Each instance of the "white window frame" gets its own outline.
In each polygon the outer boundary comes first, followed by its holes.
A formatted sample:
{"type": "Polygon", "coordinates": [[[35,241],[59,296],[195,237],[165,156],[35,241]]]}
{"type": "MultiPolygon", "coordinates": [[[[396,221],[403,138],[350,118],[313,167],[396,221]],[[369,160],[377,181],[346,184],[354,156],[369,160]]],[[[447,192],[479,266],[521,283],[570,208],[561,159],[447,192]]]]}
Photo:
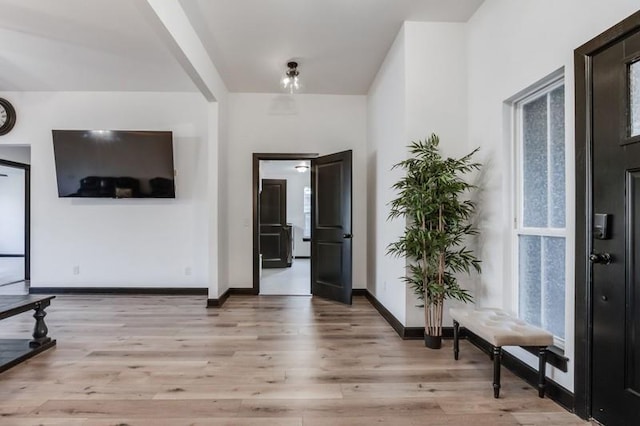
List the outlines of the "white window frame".
{"type": "Polygon", "coordinates": [[[311,189],[310,185],[305,185],[303,191],[303,218],[304,222],[303,233],[303,239],[307,239],[311,238],[311,189]],[[307,197],[309,198],[308,211],[305,205],[307,197]],[[307,217],[309,218],[309,221],[307,223],[307,217]],[[307,229],[307,224],[308,223],[309,227],[307,229]]]}
{"type": "MultiPolygon", "coordinates": [[[[567,225],[571,223],[569,219],[569,206],[568,173],[567,162],[570,151],[567,141],[566,113],[567,91],[563,72],[557,72],[522,92],[510,100],[512,114],[511,119],[513,132],[511,140],[513,151],[511,172],[512,182],[514,182],[511,210],[513,219],[511,228],[512,260],[512,280],[514,284],[512,290],[512,307],[516,314],[520,316],[519,248],[519,235],[565,238],[565,303],[564,310],[565,324],[564,339],[558,336],[554,336],[554,345],[563,349],[565,348],[565,339],[569,334],[567,329],[568,319],[567,298],[571,264],[570,237],[567,231],[567,225]],[[565,228],[556,228],[524,227],[522,223],[522,214],[524,207],[524,183],[523,172],[524,168],[523,147],[523,124],[522,113],[523,105],[544,95],[548,94],[561,86],[565,86],[565,219],[565,228]]],[[[551,156],[547,154],[548,171],[551,170],[551,156]]],[[[547,95],[547,115],[549,123],[549,99],[547,95]]],[[[550,125],[547,129],[547,141],[550,139],[550,125]]],[[[551,173],[548,173],[547,180],[550,189],[551,173]]],[[[550,149],[551,144],[547,143],[547,153],[550,149]]],[[[550,203],[547,207],[550,218],[550,203]]],[[[544,294],[540,297],[544,302],[544,294]]]]}

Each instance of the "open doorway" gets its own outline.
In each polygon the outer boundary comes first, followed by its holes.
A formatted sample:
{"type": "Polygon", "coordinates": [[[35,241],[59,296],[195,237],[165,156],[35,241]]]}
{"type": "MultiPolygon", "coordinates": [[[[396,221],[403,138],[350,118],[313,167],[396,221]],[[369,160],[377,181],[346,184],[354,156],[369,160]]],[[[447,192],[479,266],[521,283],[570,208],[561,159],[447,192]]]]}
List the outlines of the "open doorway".
{"type": "Polygon", "coordinates": [[[0,292],[4,294],[11,291],[26,292],[30,278],[30,165],[30,147],[0,146],[0,292]]]}
{"type": "Polygon", "coordinates": [[[258,160],[258,222],[257,231],[260,250],[258,262],[258,294],[263,295],[311,295],[311,185],[310,158],[315,158],[314,154],[302,154],[295,158],[271,158],[258,160]]]}
{"type": "MultiPolygon", "coordinates": [[[[283,199],[287,193],[285,179],[261,179],[261,161],[294,161],[290,166],[298,173],[307,173],[295,169],[309,165],[310,191],[302,189],[302,196],[308,194],[309,215],[305,215],[303,196],[302,214],[309,225],[307,234],[309,238],[305,238],[305,226],[301,225],[298,231],[303,243],[310,242],[309,275],[301,274],[304,283],[309,276],[310,294],[345,304],[352,304],[352,150],[322,156],[311,154],[253,154],[253,283],[252,294],[265,294],[261,289],[261,276],[267,268],[264,263],[269,263],[271,267],[285,268],[292,259],[294,236],[293,225],[285,216],[286,206],[283,199]],[[265,208],[270,211],[266,213],[261,210],[262,197],[271,199],[265,208]],[[275,242],[267,248],[269,237],[275,242]]],[[[284,291],[270,294],[291,294],[284,291]]]]}

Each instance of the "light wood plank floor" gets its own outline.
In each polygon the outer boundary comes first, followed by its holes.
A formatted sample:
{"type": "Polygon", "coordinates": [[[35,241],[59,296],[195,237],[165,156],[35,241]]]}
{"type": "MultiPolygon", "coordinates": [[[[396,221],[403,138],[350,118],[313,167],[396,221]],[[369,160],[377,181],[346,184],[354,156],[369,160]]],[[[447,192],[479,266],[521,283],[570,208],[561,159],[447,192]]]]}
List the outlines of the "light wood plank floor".
{"type": "MultiPolygon", "coordinates": [[[[490,360],[466,341],[461,343],[461,360],[454,362],[449,340],[440,351],[427,350],[421,341],[402,341],[364,298],[356,297],[352,308],[305,296],[232,296],[222,309],[206,309],[204,297],[67,295],[54,298],[47,317],[50,335],[58,340],[58,346],[0,375],[0,425],[286,425],[332,426],[337,425],[587,425],[548,399],[538,399],[536,390],[504,369],[501,399],[492,398],[490,360]]],[[[0,337],[23,337],[30,334],[34,321],[28,313],[0,322],[0,337]]]]}

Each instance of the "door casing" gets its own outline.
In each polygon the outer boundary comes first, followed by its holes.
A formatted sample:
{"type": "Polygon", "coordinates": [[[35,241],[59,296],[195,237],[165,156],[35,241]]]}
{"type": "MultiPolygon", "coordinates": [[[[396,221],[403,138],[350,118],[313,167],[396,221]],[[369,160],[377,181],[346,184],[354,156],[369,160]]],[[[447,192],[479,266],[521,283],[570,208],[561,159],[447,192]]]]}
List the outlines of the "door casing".
{"type": "Polygon", "coordinates": [[[259,256],[260,252],[259,239],[259,187],[260,177],[259,173],[260,165],[260,160],[309,160],[319,157],[318,153],[253,153],[252,158],[252,173],[253,225],[253,284],[252,288],[246,290],[248,294],[258,295],[260,291],[260,271],[259,256]]]}
{"type": "Polygon", "coordinates": [[[25,281],[30,281],[30,165],[22,163],[5,160],[0,159],[0,165],[14,168],[23,169],[25,173],[25,198],[24,202],[25,207],[24,226],[24,242],[25,260],[24,271],[25,281]]]}
{"type": "Polygon", "coordinates": [[[591,416],[592,402],[592,363],[591,352],[593,344],[592,330],[593,326],[593,287],[591,269],[588,257],[592,250],[591,237],[593,223],[592,198],[593,185],[591,172],[593,163],[591,154],[593,141],[592,126],[592,58],[599,51],[619,41],[630,34],[640,30],[640,10],[580,47],[574,51],[575,99],[575,166],[576,170],[575,265],[575,344],[574,383],[575,413],[586,420],[591,416]]]}

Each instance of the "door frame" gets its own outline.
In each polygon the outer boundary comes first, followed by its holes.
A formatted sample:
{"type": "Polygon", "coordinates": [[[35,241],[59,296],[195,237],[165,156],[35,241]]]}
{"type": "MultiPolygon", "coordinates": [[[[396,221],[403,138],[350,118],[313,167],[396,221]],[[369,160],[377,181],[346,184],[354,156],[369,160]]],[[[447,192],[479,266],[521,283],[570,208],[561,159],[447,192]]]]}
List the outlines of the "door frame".
{"type": "Polygon", "coordinates": [[[260,160],[309,160],[317,158],[320,155],[316,153],[252,153],[252,197],[253,223],[252,227],[253,233],[253,285],[251,289],[248,289],[250,294],[258,295],[260,291],[260,271],[259,256],[260,252],[259,241],[259,204],[260,160]]]}
{"type": "Polygon", "coordinates": [[[575,97],[575,167],[576,173],[575,262],[575,344],[574,383],[575,413],[585,419],[591,418],[592,406],[592,359],[591,355],[593,344],[593,300],[592,296],[593,288],[591,268],[587,258],[593,249],[591,240],[593,211],[592,207],[592,168],[593,164],[592,153],[593,137],[592,130],[592,59],[594,55],[632,33],[640,31],[640,10],[575,50],[574,55],[575,97]]]}
{"type": "Polygon", "coordinates": [[[31,165],[12,161],[0,159],[0,165],[24,170],[25,174],[25,197],[24,201],[25,205],[24,220],[24,256],[25,260],[24,269],[24,277],[25,281],[30,281],[30,236],[31,234],[30,227],[30,166],[31,165]]]}

